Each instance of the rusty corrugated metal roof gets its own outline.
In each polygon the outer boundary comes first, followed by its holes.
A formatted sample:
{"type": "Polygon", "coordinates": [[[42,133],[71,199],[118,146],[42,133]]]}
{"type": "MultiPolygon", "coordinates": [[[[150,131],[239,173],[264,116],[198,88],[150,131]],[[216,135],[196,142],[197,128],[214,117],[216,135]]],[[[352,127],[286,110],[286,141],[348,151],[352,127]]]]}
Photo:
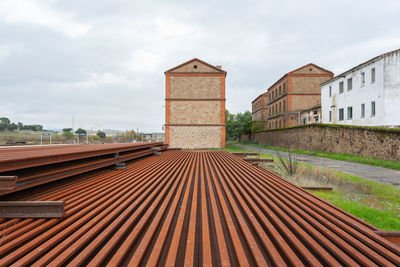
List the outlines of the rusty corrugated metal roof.
{"type": "Polygon", "coordinates": [[[25,192],[23,196],[17,194],[7,197],[14,200],[65,200],[65,217],[61,219],[0,219],[0,266],[16,265],[51,266],[64,264],[70,266],[165,265],[175,266],[192,265],[288,266],[396,266],[400,266],[400,249],[373,232],[376,228],[267,171],[247,163],[239,157],[222,151],[195,152],[191,151],[168,151],[159,156],[153,156],[135,161],[127,165],[127,170],[100,170],[42,186],[38,189],[25,192]]]}

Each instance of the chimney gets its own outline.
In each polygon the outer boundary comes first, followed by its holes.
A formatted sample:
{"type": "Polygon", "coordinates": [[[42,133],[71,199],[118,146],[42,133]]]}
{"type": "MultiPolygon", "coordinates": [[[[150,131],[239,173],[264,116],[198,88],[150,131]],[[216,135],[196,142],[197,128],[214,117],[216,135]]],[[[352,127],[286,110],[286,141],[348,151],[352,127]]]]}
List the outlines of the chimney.
{"type": "Polygon", "coordinates": [[[215,67],[219,69],[223,68],[222,67],[221,65],[216,65],[215,67]]]}

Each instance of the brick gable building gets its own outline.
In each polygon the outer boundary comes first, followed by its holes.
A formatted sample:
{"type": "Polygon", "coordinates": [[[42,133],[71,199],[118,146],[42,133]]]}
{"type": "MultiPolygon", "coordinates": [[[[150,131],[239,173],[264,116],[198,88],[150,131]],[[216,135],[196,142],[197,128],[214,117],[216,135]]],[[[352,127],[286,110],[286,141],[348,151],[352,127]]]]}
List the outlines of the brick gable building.
{"type": "Polygon", "coordinates": [[[170,148],[183,148],[188,149],[220,147],[225,147],[225,82],[226,72],[222,70],[219,66],[214,66],[195,58],[165,72],[166,82],[166,102],[165,107],[166,111],[165,136],[165,142],[168,143],[170,148]]]}
{"type": "Polygon", "coordinates": [[[261,95],[265,95],[266,101],[263,108],[267,110],[265,118],[266,124],[266,128],[270,129],[294,126],[302,124],[301,115],[303,110],[304,111],[321,104],[321,88],[320,84],[332,78],[333,77],[333,73],[314,64],[310,63],[286,74],[271,86],[267,89],[269,90],[261,95]]]}

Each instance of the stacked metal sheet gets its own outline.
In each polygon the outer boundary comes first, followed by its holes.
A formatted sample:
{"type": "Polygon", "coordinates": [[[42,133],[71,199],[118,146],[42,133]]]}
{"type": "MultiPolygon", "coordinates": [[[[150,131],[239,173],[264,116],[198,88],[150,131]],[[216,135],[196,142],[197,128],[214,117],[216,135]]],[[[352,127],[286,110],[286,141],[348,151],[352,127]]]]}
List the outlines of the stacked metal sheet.
{"type": "Polygon", "coordinates": [[[0,266],[18,265],[47,266],[67,265],[72,266],[88,265],[93,266],[147,265],[194,266],[230,265],[245,266],[400,266],[400,248],[375,233],[378,229],[296,186],[261,168],[254,166],[238,157],[227,152],[219,151],[196,152],[190,151],[166,151],[160,156],[153,156],[136,160],[128,164],[126,170],[99,170],[40,186],[33,192],[24,195],[14,194],[8,196],[9,200],[22,200],[65,201],[65,216],[61,219],[0,219],[0,266]]]}
{"type": "Polygon", "coordinates": [[[80,145],[66,145],[38,146],[3,148],[0,149],[0,195],[3,195],[49,182],[68,177],[125,161],[153,154],[156,147],[159,151],[165,150],[166,146],[162,143],[144,143],[116,144],[80,145]]]}

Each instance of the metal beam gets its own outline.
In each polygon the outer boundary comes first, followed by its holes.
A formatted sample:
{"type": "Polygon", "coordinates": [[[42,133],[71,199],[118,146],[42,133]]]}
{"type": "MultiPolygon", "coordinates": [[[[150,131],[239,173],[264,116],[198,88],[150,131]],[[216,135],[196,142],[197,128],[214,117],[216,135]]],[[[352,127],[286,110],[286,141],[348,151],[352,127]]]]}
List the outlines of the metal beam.
{"type": "Polygon", "coordinates": [[[0,201],[0,218],[59,218],[64,216],[64,201],[0,201]]]}
{"type": "Polygon", "coordinates": [[[15,188],[16,187],[17,177],[18,176],[0,176],[0,190],[11,190],[15,188]]]}
{"type": "Polygon", "coordinates": [[[399,246],[400,246],[400,231],[375,231],[375,233],[387,240],[399,246]]]}
{"type": "Polygon", "coordinates": [[[315,187],[309,186],[311,187],[301,187],[306,190],[319,191],[332,191],[332,187],[315,187]]]}

